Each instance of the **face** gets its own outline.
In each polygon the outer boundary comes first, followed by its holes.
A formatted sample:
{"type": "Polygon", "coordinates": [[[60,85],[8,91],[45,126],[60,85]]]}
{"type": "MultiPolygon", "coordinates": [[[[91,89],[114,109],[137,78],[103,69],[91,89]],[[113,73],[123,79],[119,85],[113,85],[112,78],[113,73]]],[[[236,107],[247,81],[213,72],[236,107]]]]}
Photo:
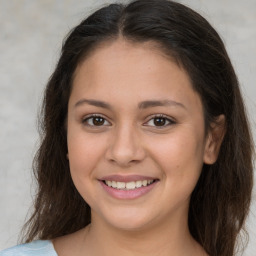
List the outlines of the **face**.
{"type": "Polygon", "coordinates": [[[167,222],[180,217],[187,218],[190,196],[200,175],[203,163],[206,162],[209,142],[205,135],[203,109],[199,95],[194,91],[187,73],[149,44],[132,44],[123,40],[119,40],[100,47],[78,66],[76,71],[68,108],[68,155],[72,178],[77,189],[84,199],[90,205],[92,212],[92,219],[98,219],[114,227],[128,230],[145,228],[154,225],[167,222]]]}

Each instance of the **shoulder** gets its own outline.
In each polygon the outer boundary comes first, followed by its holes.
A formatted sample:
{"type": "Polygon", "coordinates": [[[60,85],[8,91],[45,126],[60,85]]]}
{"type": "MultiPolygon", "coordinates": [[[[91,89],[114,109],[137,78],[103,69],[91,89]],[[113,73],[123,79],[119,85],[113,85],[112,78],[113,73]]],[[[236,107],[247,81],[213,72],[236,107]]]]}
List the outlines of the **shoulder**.
{"type": "Polygon", "coordinates": [[[18,245],[7,249],[0,252],[0,256],[57,256],[57,254],[54,249],[52,242],[48,240],[38,240],[30,243],[18,245]]]}

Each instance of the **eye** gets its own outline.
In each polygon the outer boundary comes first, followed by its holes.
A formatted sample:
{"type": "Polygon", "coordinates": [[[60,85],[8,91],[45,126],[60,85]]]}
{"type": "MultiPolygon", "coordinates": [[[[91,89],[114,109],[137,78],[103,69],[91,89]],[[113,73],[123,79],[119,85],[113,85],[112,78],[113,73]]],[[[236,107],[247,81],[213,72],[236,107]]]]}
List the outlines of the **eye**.
{"type": "Polygon", "coordinates": [[[171,119],[165,116],[161,115],[156,115],[158,116],[155,116],[148,121],[147,122],[145,125],[147,126],[160,127],[165,127],[176,123],[171,119]]]}
{"type": "Polygon", "coordinates": [[[107,126],[111,125],[105,118],[99,115],[94,115],[87,117],[83,119],[82,123],[88,126],[107,126]]]}

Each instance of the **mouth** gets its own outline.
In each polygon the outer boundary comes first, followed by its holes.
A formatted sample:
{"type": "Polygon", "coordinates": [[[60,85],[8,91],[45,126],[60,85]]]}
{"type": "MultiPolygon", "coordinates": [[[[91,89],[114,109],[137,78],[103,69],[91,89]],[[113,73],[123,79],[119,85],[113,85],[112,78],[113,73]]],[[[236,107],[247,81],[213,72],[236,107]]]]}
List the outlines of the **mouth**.
{"type": "Polygon", "coordinates": [[[158,187],[157,184],[160,180],[158,178],[145,176],[135,175],[124,176],[122,175],[111,175],[109,176],[103,177],[99,180],[102,187],[105,192],[112,197],[117,199],[128,200],[135,199],[140,197],[146,194],[150,193],[150,191],[155,190],[155,187],[158,187]]]}
{"type": "Polygon", "coordinates": [[[125,182],[110,180],[103,180],[103,183],[109,187],[119,190],[133,190],[138,189],[143,187],[147,187],[159,180],[155,179],[143,179],[145,180],[140,180],[125,182]]]}

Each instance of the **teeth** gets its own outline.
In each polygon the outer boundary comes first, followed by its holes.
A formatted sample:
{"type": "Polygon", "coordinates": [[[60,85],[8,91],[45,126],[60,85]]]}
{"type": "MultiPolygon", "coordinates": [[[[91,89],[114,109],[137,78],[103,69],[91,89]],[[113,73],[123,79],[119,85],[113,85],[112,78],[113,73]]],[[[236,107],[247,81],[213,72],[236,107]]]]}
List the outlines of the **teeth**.
{"type": "Polygon", "coordinates": [[[117,188],[117,182],[116,181],[112,181],[111,187],[112,186],[113,188],[117,188]]]}
{"type": "Polygon", "coordinates": [[[143,186],[147,186],[148,182],[147,184],[147,180],[143,180],[142,183],[143,186]]]}
{"type": "MultiPolygon", "coordinates": [[[[126,186],[127,185],[123,182],[117,182],[117,188],[120,189],[124,189],[126,186]]],[[[111,184],[111,181],[110,182],[111,184]]],[[[110,184],[110,186],[111,186],[111,185],[110,184]]]]}
{"type": "Polygon", "coordinates": [[[125,183],[125,182],[108,181],[105,181],[105,184],[110,187],[112,187],[118,189],[126,190],[130,190],[142,187],[142,186],[146,186],[152,184],[154,180],[143,180],[141,181],[133,181],[125,183]]]}
{"type": "Polygon", "coordinates": [[[149,185],[153,183],[153,180],[147,180],[147,184],[149,185]]]}
{"type": "Polygon", "coordinates": [[[131,189],[135,189],[136,185],[136,183],[134,182],[129,182],[127,183],[126,184],[126,188],[127,190],[131,189]]]}
{"type": "Polygon", "coordinates": [[[138,188],[142,186],[142,181],[136,181],[136,187],[138,188]]]}

